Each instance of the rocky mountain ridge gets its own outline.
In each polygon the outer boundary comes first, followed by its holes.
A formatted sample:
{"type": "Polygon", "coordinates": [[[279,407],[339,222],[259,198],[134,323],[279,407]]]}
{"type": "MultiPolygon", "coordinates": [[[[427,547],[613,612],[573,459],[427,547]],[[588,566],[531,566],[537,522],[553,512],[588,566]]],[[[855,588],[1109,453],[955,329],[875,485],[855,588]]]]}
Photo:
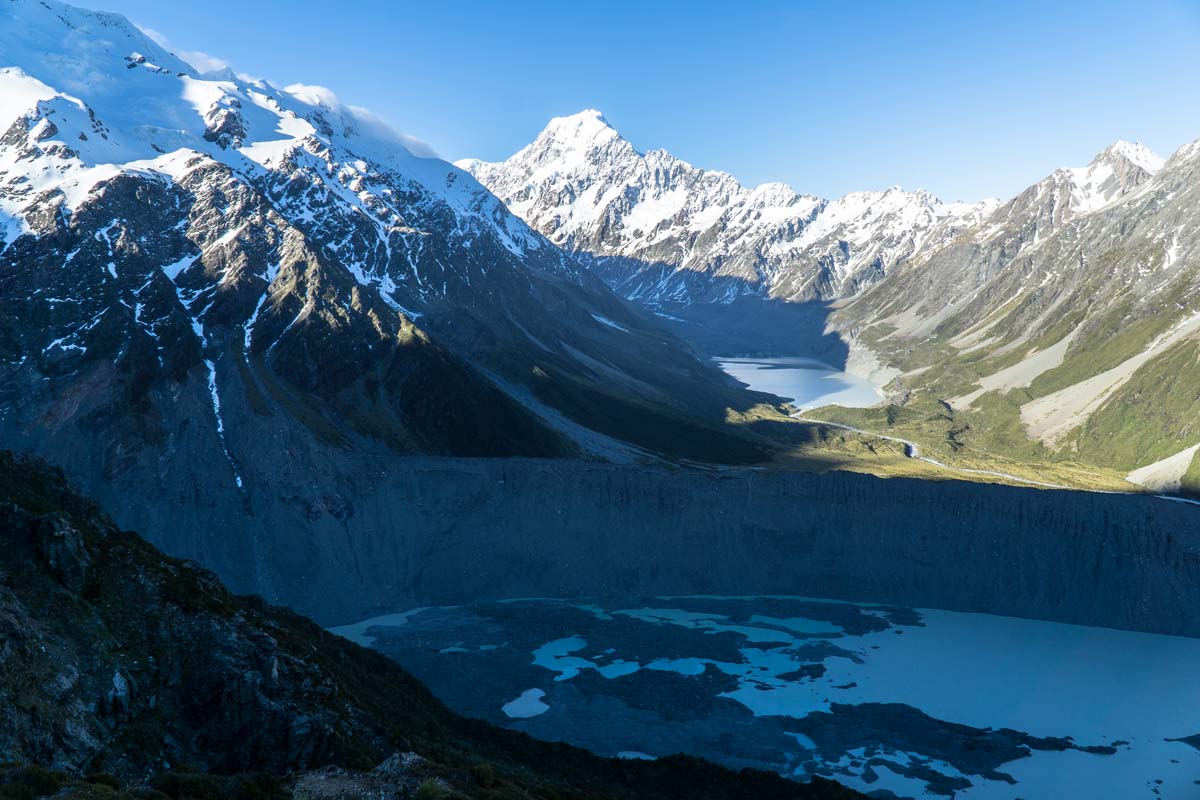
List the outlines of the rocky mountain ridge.
{"type": "MultiPolygon", "coordinates": [[[[980,446],[1033,458],[1068,458],[1133,472],[1178,455],[1199,441],[1194,393],[1188,387],[1197,349],[1199,242],[1193,222],[1200,183],[1200,161],[1196,144],[1183,147],[1161,165],[1145,152],[1114,145],[1099,156],[1086,171],[1059,171],[1023,192],[976,230],[940,252],[901,268],[882,286],[850,302],[833,319],[838,328],[858,331],[870,346],[903,371],[903,389],[919,401],[944,400],[980,446]]],[[[1189,458],[1176,458],[1171,467],[1143,485],[1156,490],[1177,491],[1188,481],[1189,458]]]]}

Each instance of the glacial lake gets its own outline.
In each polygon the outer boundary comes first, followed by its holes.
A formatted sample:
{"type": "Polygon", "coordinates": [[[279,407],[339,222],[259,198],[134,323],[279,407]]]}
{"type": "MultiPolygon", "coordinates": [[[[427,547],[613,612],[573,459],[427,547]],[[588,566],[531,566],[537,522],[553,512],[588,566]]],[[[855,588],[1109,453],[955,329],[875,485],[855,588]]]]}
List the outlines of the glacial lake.
{"type": "Polygon", "coordinates": [[[333,631],[384,653],[412,672],[455,710],[550,741],[566,741],[606,756],[648,759],[686,751],[731,766],[770,769],[800,781],[824,775],[879,798],[959,798],[963,800],[1058,800],[1069,797],[1109,800],[1194,798],[1200,778],[1200,685],[1193,672],[1200,659],[1200,640],[979,614],[790,597],[656,597],[622,605],[538,599],[421,609],[365,621],[333,631]]]}
{"type": "Polygon", "coordinates": [[[725,372],[754,390],[774,394],[788,400],[799,409],[804,410],[832,404],[848,407],[870,407],[885,399],[881,387],[862,377],[838,370],[830,365],[810,358],[794,357],[775,358],[734,358],[718,359],[717,363],[725,372]]]}

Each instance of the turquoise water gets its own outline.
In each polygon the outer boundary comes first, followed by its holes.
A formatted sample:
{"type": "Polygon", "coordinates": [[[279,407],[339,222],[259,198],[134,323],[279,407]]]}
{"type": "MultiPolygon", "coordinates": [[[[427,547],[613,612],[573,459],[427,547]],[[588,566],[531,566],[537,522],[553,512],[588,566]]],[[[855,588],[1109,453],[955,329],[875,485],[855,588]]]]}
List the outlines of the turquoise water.
{"type": "Polygon", "coordinates": [[[838,370],[827,364],[813,359],[789,357],[785,358],[735,358],[718,360],[718,365],[727,373],[755,390],[770,393],[786,399],[801,410],[833,404],[849,407],[869,407],[880,403],[884,398],[880,387],[865,378],[838,370]]]}

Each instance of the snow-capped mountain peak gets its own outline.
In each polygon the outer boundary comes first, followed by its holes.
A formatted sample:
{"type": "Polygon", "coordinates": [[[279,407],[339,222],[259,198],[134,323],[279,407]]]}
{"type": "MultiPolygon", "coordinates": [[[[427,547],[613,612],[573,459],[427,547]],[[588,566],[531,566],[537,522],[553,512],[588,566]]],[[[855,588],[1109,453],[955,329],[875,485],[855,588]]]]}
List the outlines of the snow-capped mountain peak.
{"type": "Polygon", "coordinates": [[[1163,166],[1163,160],[1145,147],[1122,140],[1115,142],[1098,153],[1085,167],[1061,167],[999,206],[989,216],[980,236],[989,240],[1001,239],[1011,241],[1016,252],[1027,252],[1045,242],[1050,235],[1072,220],[1098,212],[1135,195],[1163,166]]]}
{"type": "MultiPolygon", "coordinates": [[[[571,391],[548,403],[590,409],[580,398],[599,391],[609,400],[693,404],[684,414],[706,419],[730,388],[721,375],[616,297],[580,263],[548,243],[471,176],[319,85],[277,86],[226,70],[198,72],[121,17],[85,11],[51,0],[0,0],[0,275],[0,422],[27,420],[32,431],[83,376],[104,373],[85,390],[88,400],[71,427],[105,406],[132,417],[127,433],[154,419],[206,419],[195,429],[195,461],[227,462],[229,484],[241,489],[262,449],[248,408],[333,442],[362,436],[403,452],[560,454],[602,446],[581,431],[599,418],[586,411],[551,420],[530,409],[530,392],[568,383],[571,391]],[[303,396],[303,409],[284,397],[303,396]]],[[[633,151],[595,113],[560,123],[553,151],[561,155],[580,142],[614,143],[606,158],[618,160],[633,151]]]]}
{"type": "Polygon", "coordinates": [[[1095,156],[1086,167],[1059,170],[1070,186],[1071,199],[1069,212],[1073,215],[1090,213],[1104,207],[1118,199],[1146,181],[1162,168],[1164,160],[1144,146],[1119,139],[1095,156]]]}
{"type": "Polygon", "coordinates": [[[10,177],[0,183],[0,207],[10,232],[28,215],[30,204],[50,192],[62,198],[66,212],[75,209],[98,184],[133,168],[174,178],[180,151],[223,165],[253,183],[275,182],[283,171],[314,168],[334,178],[323,186],[334,196],[363,210],[376,226],[381,244],[405,214],[395,202],[411,185],[448,207],[465,228],[485,228],[517,256],[541,246],[540,238],[510,214],[470,176],[435,157],[427,146],[398,132],[366,110],[343,103],[325,87],[297,84],[280,89],[266,82],[243,79],[229,70],[201,75],[121,16],[77,8],[52,0],[8,0],[0,5],[0,133],[8,146],[0,156],[0,169],[10,177]]]}
{"type": "Polygon", "coordinates": [[[1131,142],[1124,140],[1118,140],[1097,156],[1097,160],[1108,154],[1119,156],[1152,175],[1158,172],[1165,164],[1166,160],[1139,142],[1131,142]]]}
{"type": "Polygon", "coordinates": [[[552,140],[562,145],[580,148],[584,148],[598,141],[604,141],[614,138],[619,138],[619,133],[610,125],[601,112],[595,109],[587,109],[572,115],[553,118],[538,137],[539,140],[552,140]]]}

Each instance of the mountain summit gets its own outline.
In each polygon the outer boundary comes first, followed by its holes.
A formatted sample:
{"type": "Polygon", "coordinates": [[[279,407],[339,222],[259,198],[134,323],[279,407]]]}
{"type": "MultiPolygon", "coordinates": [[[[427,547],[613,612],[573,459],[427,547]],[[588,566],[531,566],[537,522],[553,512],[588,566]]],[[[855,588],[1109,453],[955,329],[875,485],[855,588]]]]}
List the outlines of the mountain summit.
{"type": "Polygon", "coordinates": [[[1098,209],[1117,199],[1143,183],[1159,171],[1166,162],[1143,145],[1118,140],[1095,156],[1086,168],[1060,170],[1071,184],[1073,213],[1087,213],[1098,209]]]}
{"type": "Polygon", "coordinates": [[[621,136],[611,125],[601,112],[595,109],[587,109],[572,115],[553,118],[537,138],[542,141],[552,140],[566,147],[580,150],[621,136]]]}
{"type": "Polygon", "coordinates": [[[1152,176],[1166,164],[1164,159],[1139,142],[1129,142],[1125,140],[1117,140],[1100,155],[1110,155],[1122,157],[1152,176]]]}

